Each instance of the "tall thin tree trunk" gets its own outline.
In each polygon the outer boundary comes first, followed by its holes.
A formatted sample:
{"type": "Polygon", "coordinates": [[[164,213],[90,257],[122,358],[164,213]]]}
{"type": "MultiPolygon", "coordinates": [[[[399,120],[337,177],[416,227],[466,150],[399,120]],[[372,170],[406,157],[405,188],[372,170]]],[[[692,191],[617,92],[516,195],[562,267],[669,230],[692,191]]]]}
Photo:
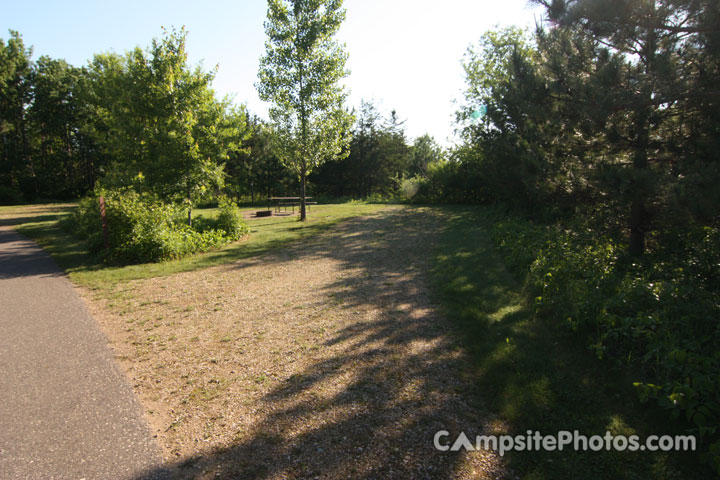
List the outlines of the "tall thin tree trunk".
{"type": "Polygon", "coordinates": [[[300,207],[300,220],[305,222],[306,218],[306,183],[307,173],[304,164],[301,173],[301,184],[300,207]]]}
{"type": "MultiPolygon", "coordinates": [[[[645,236],[650,218],[647,208],[647,203],[652,195],[652,187],[648,185],[647,173],[648,167],[648,154],[650,142],[651,114],[651,105],[653,97],[653,85],[646,85],[642,92],[642,104],[633,119],[637,130],[635,137],[635,146],[633,154],[633,190],[631,194],[629,252],[633,257],[644,255],[646,245],[645,236]]],[[[657,45],[655,32],[650,29],[643,50],[646,76],[652,79],[655,67],[655,56],[657,45]]]]}
{"type": "Polygon", "coordinates": [[[647,230],[648,216],[646,205],[649,195],[647,181],[644,177],[648,164],[649,124],[648,111],[642,111],[636,117],[636,125],[638,129],[637,143],[633,157],[633,190],[631,194],[631,200],[629,224],[630,229],[629,246],[629,253],[633,256],[641,256],[645,251],[645,234],[647,230]]]}
{"type": "Polygon", "coordinates": [[[31,152],[30,149],[29,142],[26,130],[26,121],[25,123],[24,113],[21,113],[20,120],[20,127],[22,147],[23,156],[32,179],[36,198],[39,197],[39,190],[38,181],[31,152]]]}

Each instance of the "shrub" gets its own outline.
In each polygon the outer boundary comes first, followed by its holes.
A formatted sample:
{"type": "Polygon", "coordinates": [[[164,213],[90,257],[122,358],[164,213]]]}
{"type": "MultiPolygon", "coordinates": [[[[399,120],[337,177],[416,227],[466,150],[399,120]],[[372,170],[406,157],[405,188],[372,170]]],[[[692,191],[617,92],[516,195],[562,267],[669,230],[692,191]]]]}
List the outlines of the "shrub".
{"type": "Polygon", "coordinates": [[[625,247],[612,239],[596,235],[579,227],[567,230],[535,225],[520,219],[511,219],[496,223],[492,236],[509,267],[528,276],[528,281],[535,290],[537,313],[562,325],[583,336],[598,356],[621,365],[631,365],[639,369],[644,378],[635,383],[641,400],[653,399],[674,416],[684,416],[692,433],[708,440],[716,462],[720,459],[720,326],[718,319],[720,296],[720,230],[705,226],[665,235],[661,244],[666,245],[637,260],[624,257],[625,247]]]}
{"type": "Polygon", "coordinates": [[[241,211],[235,203],[226,197],[222,197],[219,201],[219,206],[220,212],[217,218],[217,228],[223,230],[228,236],[234,240],[236,240],[248,234],[249,230],[247,225],[243,218],[241,211]]]}
{"type": "MultiPolygon", "coordinates": [[[[216,227],[221,221],[196,221],[197,228],[192,228],[181,222],[174,221],[178,213],[174,207],[163,202],[155,196],[147,193],[140,194],[128,189],[103,191],[108,229],[108,250],[104,251],[104,243],[98,199],[94,197],[83,199],[73,216],[73,223],[79,235],[85,238],[91,252],[102,254],[106,261],[118,263],[137,263],[154,262],[178,258],[212,249],[239,238],[238,232],[243,228],[224,217],[224,227],[216,227]]],[[[228,212],[236,213],[227,207],[228,212]]]]}
{"type": "Polygon", "coordinates": [[[423,183],[423,179],[420,177],[412,177],[410,178],[406,178],[401,181],[399,191],[402,199],[408,201],[412,201],[420,189],[423,183]]]}

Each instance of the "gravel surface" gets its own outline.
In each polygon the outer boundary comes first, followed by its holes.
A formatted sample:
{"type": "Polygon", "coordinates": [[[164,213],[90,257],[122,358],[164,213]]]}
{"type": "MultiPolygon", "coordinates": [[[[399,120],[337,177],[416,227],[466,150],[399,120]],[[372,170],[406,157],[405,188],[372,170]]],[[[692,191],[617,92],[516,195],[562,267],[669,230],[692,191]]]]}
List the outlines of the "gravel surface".
{"type": "Polygon", "coordinates": [[[165,478],[161,467],[161,452],[143,419],[142,410],[107,344],[107,340],[87,311],[72,285],[46,253],[35,244],[6,227],[0,226],[0,405],[0,475],[1,479],[110,479],[165,478]]]}
{"type": "Polygon", "coordinates": [[[166,465],[175,467],[176,476],[191,478],[474,478],[502,478],[506,475],[499,457],[491,452],[437,452],[432,443],[438,429],[480,436],[491,424],[469,379],[467,361],[451,335],[451,323],[436,311],[426,280],[434,244],[443,219],[431,209],[394,209],[369,217],[352,219],[319,236],[299,242],[272,254],[198,271],[123,283],[108,289],[84,292],[85,298],[114,347],[165,453],[166,465]]]}

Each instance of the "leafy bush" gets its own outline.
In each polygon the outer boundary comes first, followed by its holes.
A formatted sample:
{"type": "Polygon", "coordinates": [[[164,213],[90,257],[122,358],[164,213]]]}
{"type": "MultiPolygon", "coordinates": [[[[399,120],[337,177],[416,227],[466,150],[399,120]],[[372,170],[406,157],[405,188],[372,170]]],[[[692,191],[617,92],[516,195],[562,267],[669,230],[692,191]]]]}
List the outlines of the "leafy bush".
{"type": "Polygon", "coordinates": [[[720,306],[720,230],[710,227],[689,229],[666,236],[661,243],[665,248],[657,248],[638,261],[625,257],[624,247],[612,239],[596,235],[579,227],[569,230],[534,225],[521,219],[511,219],[496,223],[493,234],[494,240],[509,267],[528,276],[528,280],[535,289],[537,313],[560,323],[585,338],[599,357],[621,364],[637,367],[644,377],[635,383],[641,400],[653,399],[675,417],[682,415],[689,422],[692,433],[708,440],[716,462],[720,459],[720,325],[718,318],[720,306]]]}
{"type": "Polygon", "coordinates": [[[425,176],[419,179],[417,192],[413,200],[420,203],[443,203],[460,204],[487,203],[487,199],[482,190],[482,180],[477,171],[472,168],[470,164],[465,164],[454,161],[447,161],[443,160],[429,164],[425,176]]]}
{"type": "Polygon", "coordinates": [[[420,177],[413,177],[409,178],[406,178],[401,181],[399,191],[402,198],[407,201],[412,201],[418,192],[424,180],[420,177]]]}
{"type": "Polygon", "coordinates": [[[219,206],[220,212],[217,218],[217,228],[223,230],[226,234],[228,236],[234,240],[239,239],[250,232],[240,210],[236,204],[226,197],[224,197],[219,200],[219,206]]]}
{"type": "Polygon", "coordinates": [[[162,202],[156,197],[147,193],[140,194],[128,189],[102,191],[105,203],[109,248],[105,252],[99,204],[98,199],[94,197],[83,199],[73,216],[72,220],[79,235],[86,239],[91,252],[101,253],[106,261],[120,263],[137,263],[154,262],[178,258],[212,249],[239,238],[238,232],[242,227],[236,224],[232,226],[226,218],[224,227],[217,227],[220,221],[196,221],[196,229],[174,220],[179,214],[173,206],[162,202]]]}

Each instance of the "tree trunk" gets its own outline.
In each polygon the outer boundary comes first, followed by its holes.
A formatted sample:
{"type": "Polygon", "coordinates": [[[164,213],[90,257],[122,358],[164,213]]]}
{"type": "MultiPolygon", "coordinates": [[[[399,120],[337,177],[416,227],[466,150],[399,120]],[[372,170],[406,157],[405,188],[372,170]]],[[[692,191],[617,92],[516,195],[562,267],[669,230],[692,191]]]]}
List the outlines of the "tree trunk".
{"type": "Polygon", "coordinates": [[[637,257],[641,256],[645,251],[645,229],[644,225],[646,217],[644,202],[639,198],[634,198],[631,205],[630,226],[629,251],[630,255],[637,257]]]}
{"type": "Polygon", "coordinates": [[[25,118],[21,112],[20,121],[20,127],[23,156],[31,176],[35,192],[35,198],[39,198],[39,190],[38,181],[29,144],[26,128],[25,118]]]}
{"type": "Polygon", "coordinates": [[[307,175],[306,168],[303,167],[301,173],[301,184],[300,207],[300,220],[305,222],[306,218],[306,181],[307,175]]]}
{"type": "Polygon", "coordinates": [[[641,256],[645,251],[645,234],[647,230],[648,214],[646,207],[646,203],[649,196],[646,174],[648,163],[647,159],[649,139],[649,113],[643,110],[636,118],[636,124],[638,128],[637,143],[633,157],[633,190],[631,194],[631,200],[629,224],[630,229],[629,252],[633,257],[641,256]]]}
{"type": "Polygon", "coordinates": [[[649,79],[654,78],[656,45],[656,35],[654,31],[650,30],[643,48],[643,53],[645,66],[646,84],[641,92],[642,103],[633,118],[636,130],[633,157],[633,190],[631,194],[629,251],[630,255],[637,257],[643,255],[645,251],[645,237],[650,219],[646,206],[648,201],[652,196],[653,186],[649,184],[648,173],[648,154],[650,142],[651,114],[651,105],[653,97],[653,87],[649,79]]]}

